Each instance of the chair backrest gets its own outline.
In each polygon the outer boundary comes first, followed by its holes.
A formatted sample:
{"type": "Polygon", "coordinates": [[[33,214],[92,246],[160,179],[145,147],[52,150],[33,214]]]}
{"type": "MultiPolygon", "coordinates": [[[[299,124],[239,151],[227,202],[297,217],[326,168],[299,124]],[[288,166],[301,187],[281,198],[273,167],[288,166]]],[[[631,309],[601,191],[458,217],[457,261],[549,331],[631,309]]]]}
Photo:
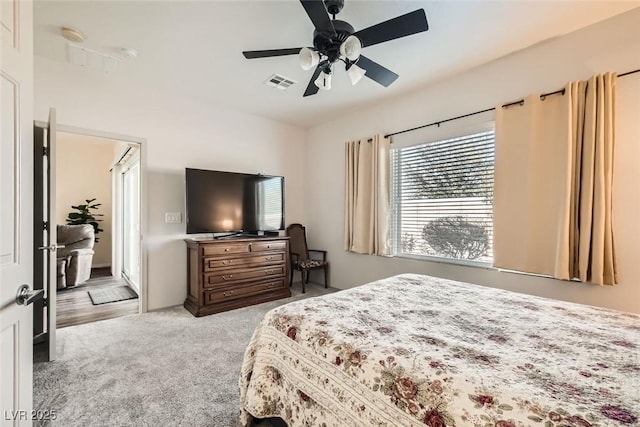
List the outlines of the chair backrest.
{"type": "Polygon", "coordinates": [[[57,243],[71,247],[72,244],[74,249],[80,249],[84,248],[89,249],[93,248],[95,240],[95,236],[94,227],[90,224],[81,224],[77,225],[57,225],[57,243]]]}
{"type": "Polygon", "coordinates": [[[290,238],[289,245],[290,243],[290,252],[298,255],[300,261],[305,261],[309,259],[305,228],[302,224],[294,223],[289,225],[286,229],[286,233],[290,238]]]}

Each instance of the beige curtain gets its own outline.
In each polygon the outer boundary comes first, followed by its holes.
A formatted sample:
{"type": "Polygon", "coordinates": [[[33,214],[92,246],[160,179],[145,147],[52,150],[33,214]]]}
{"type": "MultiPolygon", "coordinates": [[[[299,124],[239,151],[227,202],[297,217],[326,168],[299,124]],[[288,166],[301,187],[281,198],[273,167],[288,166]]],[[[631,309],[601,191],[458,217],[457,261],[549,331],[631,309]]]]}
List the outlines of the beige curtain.
{"type": "Polygon", "coordinates": [[[494,190],[494,265],[500,268],[553,276],[560,279],[568,280],[576,278],[598,284],[616,284],[612,218],[612,186],[614,135],[615,73],[605,73],[584,81],[568,83],[562,95],[552,95],[543,99],[537,94],[527,97],[523,104],[496,109],[496,162],[494,190]]]}
{"type": "Polygon", "coordinates": [[[348,142],[345,146],[345,215],[344,246],[345,250],[365,254],[371,254],[387,256],[391,254],[390,241],[390,161],[389,157],[390,147],[390,140],[382,135],[376,135],[372,139],[348,142]]]}

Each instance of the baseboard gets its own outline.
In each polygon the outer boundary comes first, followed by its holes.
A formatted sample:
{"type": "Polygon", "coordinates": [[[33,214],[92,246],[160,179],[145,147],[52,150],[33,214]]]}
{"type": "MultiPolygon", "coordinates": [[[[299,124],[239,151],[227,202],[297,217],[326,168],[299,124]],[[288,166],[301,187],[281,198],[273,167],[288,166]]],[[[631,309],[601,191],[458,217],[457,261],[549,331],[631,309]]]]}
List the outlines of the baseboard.
{"type": "Polygon", "coordinates": [[[111,266],[111,264],[107,264],[109,263],[105,264],[93,264],[91,268],[110,268],[111,266]]]}

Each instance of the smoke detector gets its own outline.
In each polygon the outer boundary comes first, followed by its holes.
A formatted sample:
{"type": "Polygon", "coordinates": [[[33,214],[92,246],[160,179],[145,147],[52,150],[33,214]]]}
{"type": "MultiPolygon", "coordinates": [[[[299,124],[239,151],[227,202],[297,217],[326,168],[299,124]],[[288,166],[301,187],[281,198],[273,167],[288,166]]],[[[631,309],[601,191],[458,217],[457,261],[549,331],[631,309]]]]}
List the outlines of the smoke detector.
{"type": "Polygon", "coordinates": [[[61,33],[64,38],[72,42],[81,43],[85,41],[86,37],[84,33],[77,29],[70,27],[63,26],[61,29],[61,33]]]}
{"type": "Polygon", "coordinates": [[[138,54],[137,50],[130,48],[126,47],[122,47],[120,50],[120,54],[122,58],[127,59],[133,59],[137,58],[138,54]]]}

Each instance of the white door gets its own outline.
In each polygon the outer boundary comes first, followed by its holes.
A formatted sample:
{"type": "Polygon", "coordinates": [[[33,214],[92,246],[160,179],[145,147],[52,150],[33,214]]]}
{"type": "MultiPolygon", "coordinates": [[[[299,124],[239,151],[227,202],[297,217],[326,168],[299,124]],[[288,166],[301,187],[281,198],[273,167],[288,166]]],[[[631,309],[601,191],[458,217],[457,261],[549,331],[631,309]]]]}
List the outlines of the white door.
{"type": "Polygon", "coordinates": [[[16,304],[16,295],[19,287],[24,284],[31,287],[33,278],[33,132],[33,20],[32,1],[2,0],[0,4],[0,237],[0,407],[0,426],[32,426],[32,409],[33,329],[33,311],[31,305],[24,306],[16,304]]]}
{"type": "Polygon", "coordinates": [[[48,226],[46,232],[48,246],[49,262],[49,272],[47,284],[47,333],[46,337],[48,345],[48,356],[49,361],[56,359],[56,310],[57,304],[56,300],[57,284],[57,232],[55,215],[56,211],[56,137],[57,133],[56,122],[56,114],[55,109],[50,109],[47,134],[48,154],[48,167],[46,176],[47,182],[47,220],[48,226]]]}
{"type": "Polygon", "coordinates": [[[65,246],[57,246],[57,230],[54,216],[56,200],[55,194],[56,136],[56,114],[55,109],[50,109],[48,123],[36,122],[34,126],[34,219],[34,244],[37,249],[34,254],[34,289],[43,289],[46,300],[34,304],[34,343],[42,344],[37,347],[36,352],[40,361],[50,361],[55,359],[56,305],[57,279],[57,249],[65,246]]]}
{"type": "Polygon", "coordinates": [[[139,157],[137,154],[122,175],[123,185],[123,199],[122,203],[123,211],[123,272],[132,285],[140,292],[140,170],[139,157]]]}

